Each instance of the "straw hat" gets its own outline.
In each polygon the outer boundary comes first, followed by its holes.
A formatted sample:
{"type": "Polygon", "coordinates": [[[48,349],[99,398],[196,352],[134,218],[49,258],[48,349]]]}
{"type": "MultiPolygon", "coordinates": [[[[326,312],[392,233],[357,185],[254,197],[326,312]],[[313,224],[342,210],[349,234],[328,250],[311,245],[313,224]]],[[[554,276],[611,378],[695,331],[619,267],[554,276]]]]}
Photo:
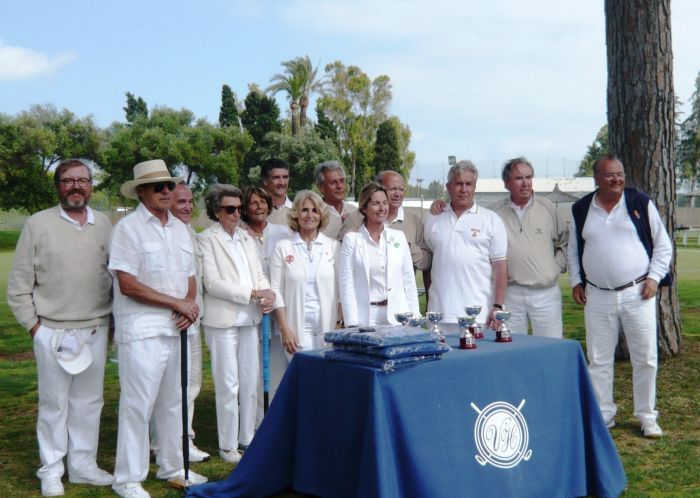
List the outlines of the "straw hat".
{"type": "Polygon", "coordinates": [[[138,195],[135,188],[139,185],[171,181],[178,183],[182,181],[184,177],[172,177],[170,174],[164,161],[159,159],[142,162],[134,166],[133,170],[134,176],[134,180],[127,181],[121,186],[120,190],[121,194],[130,199],[138,199],[138,195]]]}

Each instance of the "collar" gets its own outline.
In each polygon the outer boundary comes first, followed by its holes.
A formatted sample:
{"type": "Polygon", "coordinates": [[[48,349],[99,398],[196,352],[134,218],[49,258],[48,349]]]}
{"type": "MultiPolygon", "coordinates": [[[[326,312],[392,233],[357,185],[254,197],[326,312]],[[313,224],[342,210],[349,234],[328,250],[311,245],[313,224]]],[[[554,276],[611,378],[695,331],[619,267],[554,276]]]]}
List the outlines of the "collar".
{"type": "MultiPolygon", "coordinates": [[[[160,220],[147,209],[143,204],[144,203],[139,203],[135,211],[135,212],[144,223],[155,222],[161,224],[160,220]]],[[[172,226],[175,219],[169,211],[166,211],[167,219],[165,226],[172,226]]]]}
{"type": "MultiPolygon", "coordinates": [[[[466,210],[463,214],[465,213],[469,213],[474,214],[478,213],[478,206],[476,202],[474,202],[470,208],[466,210]]],[[[451,202],[446,204],[444,212],[454,213],[451,206],[451,202]]]]}
{"type": "Polygon", "coordinates": [[[397,214],[395,218],[390,222],[385,224],[388,226],[397,222],[403,222],[404,220],[405,212],[404,214],[404,209],[401,205],[397,211],[397,214]]]}
{"type": "MultiPolygon", "coordinates": [[[[616,210],[620,205],[625,203],[625,193],[624,190],[618,202],[612,207],[611,211],[616,210]]],[[[595,207],[599,209],[604,210],[599,204],[597,201],[598,197],[598,191],[596,190],[592,199],[592,203],[595,207]]]]}
{"type": "Polygon", "coordinates": [[[519,211],[523,211],[532,206],[534,202],[534,192],[533,194],[528,201],[525,206],[521,207],[516,204],[509,198],[508,199],[510,206],[515,210],[519,211]]]}
{"type": "MultiPolygon", "coordinates": [[[[297,244],[301,244],[305,245],[308,243],[302,239],[299,232],[294,232],[294,233],[291,238],[291,243],[297,245],[297,244]]],[[[318,231],[316,239],[313,242],[313,244],[320,245],[323,243],[319,240],[320,231],[319,233],[318,231]]]]}
{"type": "MultiPolygon", "coordinates": [[[[78,227],[82,227],[77,221],[70,217],[63,207],[59,203],[59,214],[61,218],[78,227]]],[[[95,218],[94,213],[90,207],[86,205],[87,219],[86,224],[90,224],[95,225],[95,218]]]]}
{"type": "MultiPolygon", "coordinates": [[[[366,227],[365,223],[362,223],[359,229],[359,232],[365,239],[373,244],[377,243],[372,239],[370,234],[366,227]]],[[[380,244],[386,241],[386,236],[387,230],[386,225],[380,235],[379,245],[380,244]]]]}

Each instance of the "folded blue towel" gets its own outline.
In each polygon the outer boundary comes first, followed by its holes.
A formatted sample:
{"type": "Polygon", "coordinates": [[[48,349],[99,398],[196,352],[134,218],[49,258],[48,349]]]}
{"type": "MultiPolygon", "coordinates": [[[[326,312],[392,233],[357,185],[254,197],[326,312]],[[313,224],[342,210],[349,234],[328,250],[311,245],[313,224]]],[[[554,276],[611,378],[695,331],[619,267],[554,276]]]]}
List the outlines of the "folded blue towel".
{"type": "Polygon", "coordinates": [[[406,344],[423,343],[435,343],[436,339],[431,333],[421,328],[404,326],[381,326],[373,328],[376,330],[369,332],[360,332],[358,328],[344,329],[324,333],[324,340],[329,343],[338,344],[349,344],[364,345],[382,347],[406,344]]]}
{"type": "Polygon", "coordinates": [[[448,352],[452,349],[445,344],[434,342],[427,342],[425,343],[416,343],[391,346],[372,346],[352,344],[342,344],[338,343],[334,344],[334,349],[344,351],[361,354],[366,354],[378,357],[391,359],[442,353],[448,352]]]}
{"type": "Polygon", "coordinates": [[[396,369],[410,366],[422,362],[441,359],[442,353],[427,355],[413,356],[401,358],[389,359],[363,354],[359,354],[335,349],[324,352],[324,357],[331,360],[341,361],[351,363],[372,367],[385,372],[389,372],[396,369]]]}

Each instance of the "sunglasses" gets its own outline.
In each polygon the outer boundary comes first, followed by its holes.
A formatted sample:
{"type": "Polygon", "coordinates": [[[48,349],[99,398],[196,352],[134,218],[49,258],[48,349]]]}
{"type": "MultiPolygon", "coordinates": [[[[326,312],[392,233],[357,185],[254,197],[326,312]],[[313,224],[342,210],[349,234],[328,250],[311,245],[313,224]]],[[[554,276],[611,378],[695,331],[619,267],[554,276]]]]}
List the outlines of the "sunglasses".
{"type": "Polygon", "coordinates": [[[221,206],[220,210],[221,209],[225,210],[227,214],[232,215],[230,214],[234,214],[237,210],[240,214],[241,212],[242,206],[221,206]]]}
{"type": "Polygon", "coordinates": [[[167,187],[169,191],[173,191],[176,187],[176,183],[171,181],[172,182],[162,182],[151,184],[152,188],[155,193],[160,193],[167,187]]]}

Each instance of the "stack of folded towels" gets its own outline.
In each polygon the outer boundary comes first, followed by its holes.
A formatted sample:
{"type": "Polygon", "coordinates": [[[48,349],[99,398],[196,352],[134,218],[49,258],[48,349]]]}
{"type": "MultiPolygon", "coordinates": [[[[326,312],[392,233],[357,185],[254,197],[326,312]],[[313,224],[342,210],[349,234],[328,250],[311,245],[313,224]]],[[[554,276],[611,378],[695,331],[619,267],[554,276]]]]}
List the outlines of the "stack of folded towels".
{"type": "Polygon", "coordinates": [[[325,333],[324,340],[333,345],[333,349],[325,352],[326,358],[374,367],[386,372],[399,368],[422,362],[440,359],[442,354],[450,350],[449,346],[438,342],[433,335],[424,329],[418,327],[404,326],[380,326],[372,327],[342,329],[325,333]]]}

